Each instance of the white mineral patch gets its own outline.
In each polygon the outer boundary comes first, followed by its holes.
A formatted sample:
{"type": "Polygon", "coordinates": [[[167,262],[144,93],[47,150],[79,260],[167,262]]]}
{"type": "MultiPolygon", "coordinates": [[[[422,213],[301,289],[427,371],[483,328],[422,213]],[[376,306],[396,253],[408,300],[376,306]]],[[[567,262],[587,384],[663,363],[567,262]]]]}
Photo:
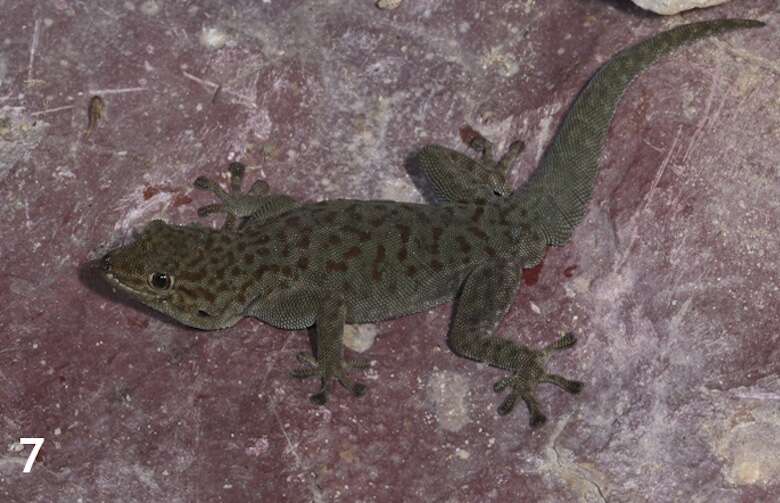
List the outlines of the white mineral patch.
{"type": "Polygon", "coordinates": [[[204,27],[201,32],[199,39],[201,44],[209,48],[219,49],[226,45],[228,39],[228,35],[217,28],[208,28],[204,27]]]}
{"type": "Polygon", "coordinates": [[[149,0],[141,4],[140,9],[142,13],[152,16],[158,14],[160,10],[160,6],[157,2],[153,0],[149,0]]]}
{"type": "Polygon", "coordinates": [[[375,3],[377,7],[384,10],[390,10],[398,8],[402,2],[402,0],[379,0],[375,3]]]}
{"type": "Polygon", "coordinates": [[[361,353],[367,351],[373,344],[378,332],[377,326],[370,324],[363,324],[361,325],[347,325],[344,327],[343,342],[345,346],[354,351],[361,352],[361,353]]]}
{"type": "Polygon", "coordinates": [[[729,0],[632,0],[635,4],[647,10],[664,15],[671,15],[696,8],[709,7],[723,3],[729,0]]]}
{"type": "Polygon", "coordinates": [[[467,404],[465,399],[469,390],[468,381],[464,376],[451,371],[440,371],[432,374],[428,383],[427,392],[428,401],[433,404],[433,409],[438,422],[444,430],[457,432],[471,421],[467,404]]]}

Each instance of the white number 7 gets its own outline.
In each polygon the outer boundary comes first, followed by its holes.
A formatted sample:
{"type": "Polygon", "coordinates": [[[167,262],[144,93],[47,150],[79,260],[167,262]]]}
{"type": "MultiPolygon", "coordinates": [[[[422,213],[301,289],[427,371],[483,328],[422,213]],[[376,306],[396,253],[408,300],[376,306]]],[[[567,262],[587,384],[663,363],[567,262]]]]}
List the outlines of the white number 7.
{"type": "Polygon", "coordinates": [[[44,442],[44,438],[32,437],[34,438],[20,438],[20,443],[23,445],[34,445],[29,457],[28,458],[23,470],[23,473],[30,473],[33,464],[44,442]]]}

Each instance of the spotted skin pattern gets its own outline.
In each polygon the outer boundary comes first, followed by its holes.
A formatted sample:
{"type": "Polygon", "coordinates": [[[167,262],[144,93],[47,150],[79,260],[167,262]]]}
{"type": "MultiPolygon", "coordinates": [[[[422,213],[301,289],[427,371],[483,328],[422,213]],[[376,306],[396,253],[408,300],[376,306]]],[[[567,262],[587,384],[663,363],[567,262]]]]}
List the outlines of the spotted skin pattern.
{"type": "Polygon", "coordinates": [[[448,342],[455,354],[507,370],[510,374],[496,383],[494,390],[509,392],[497,412],[509,414],[519,397],[528,405],[531,426],[542,425],[546,419],[534,394],[538,383],[552,383],[571,393],[578,393],[584,385],[544,370],[551,354],[572,347],[577,339],[570,333],[538,351],[495,335],[495,329],[515,299],[522,269],[538,264],[548,246],[565,244],[584,215],[598,170],[598,160],[616,104],[633,78],[663,54],[690,41],[729,30],[762,26],[759,22],[747,20],[720,20],[679,26],[622,51],[596,73],[574,103],[540,165],[525,184],[513,193],[505,184],[506,173],[524,145],[516,141],[499,161],[493,161],[491,144],[478,135],[469,145],[480,153],[477,160],[439,145],[425,146],[416,156],[416,163],[429,178],[441,202],[433,205],[380,201],[338,200],[301,204],[289,196],[271,193],[267,183],[258,181],[244,194],[240,190],[244,169],[240,163],[230,164],[230,193],[204,177],[196,180],[195,187],[214,193],[221,202],[201,208],[198,214],[226,213],[225,226],[216,230],[197,225],[175,226],[156,220],[149,223],[135,242],[107,253],[102,262],[104,276],[112,285],[186,325],[205,330],[224,329],[249,316],[284,329],[316,328],[316,356],[298,355],[304,366],[291,374],[298,378],[319,377],[320,390],[310,398],[319,405],[326,402],[335,380],[359,397],[367,388],[350,377],[349,370],[366,368],[366,362],[345,358],[342,341],[344,324],[373,322],[419,312],[449,301],[456,301],[448,342]]]}

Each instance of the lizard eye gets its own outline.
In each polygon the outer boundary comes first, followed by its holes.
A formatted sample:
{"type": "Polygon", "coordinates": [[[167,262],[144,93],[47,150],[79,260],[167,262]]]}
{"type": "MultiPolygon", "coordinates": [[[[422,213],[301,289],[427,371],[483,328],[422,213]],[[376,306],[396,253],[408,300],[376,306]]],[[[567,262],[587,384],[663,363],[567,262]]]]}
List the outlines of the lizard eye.
{"type": "Polygon", "coordinates": [[[173,276],[166,273],[155,272],[149,275],[148,281],[150,285],[154,288],[162,290],[166,290],[170,289],[173,285],[173,276]]]}

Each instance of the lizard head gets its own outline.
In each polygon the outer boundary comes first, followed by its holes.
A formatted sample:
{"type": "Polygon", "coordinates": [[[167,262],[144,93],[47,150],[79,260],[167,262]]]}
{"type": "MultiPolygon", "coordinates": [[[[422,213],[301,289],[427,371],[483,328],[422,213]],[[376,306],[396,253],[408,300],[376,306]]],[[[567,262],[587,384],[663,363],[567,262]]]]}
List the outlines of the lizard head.
{"type": "Polygon", "coordinates": [[[231,288],[226,284],[221,284],[215,279],[224,274],[225,265],[216,260],[209,260],[208,248],[221,240],[224,247],[229,236],[223,237],[221,232],[201,227],[186,227],[170,225],[156,219],[145,227],[137,240],[129,245],[117,248],[105,255],[101,262],[102,274],[110,284],[146,305],[169,316],[186,325],[206,330],[230,327],[239,320],[244,306],[234,302],[231,288]]]}

